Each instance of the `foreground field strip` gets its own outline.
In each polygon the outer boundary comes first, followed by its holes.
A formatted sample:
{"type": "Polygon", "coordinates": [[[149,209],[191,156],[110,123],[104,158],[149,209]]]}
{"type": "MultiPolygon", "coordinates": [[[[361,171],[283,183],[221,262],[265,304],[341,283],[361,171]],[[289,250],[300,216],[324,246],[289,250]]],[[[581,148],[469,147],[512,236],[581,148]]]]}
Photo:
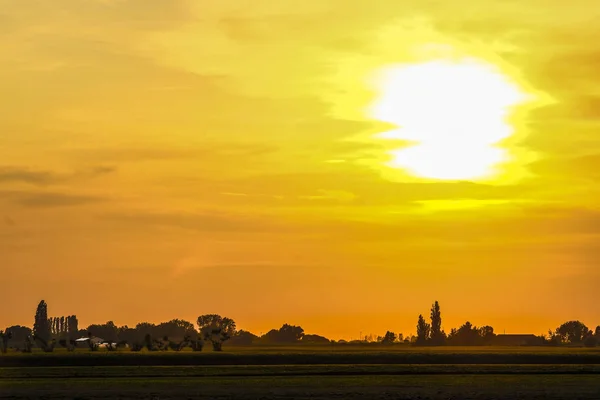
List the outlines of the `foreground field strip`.
{"type": "Polygon", "coordinates": [[[433,352],[403,351],[405,352],[363,352],[341,353],[337,352],[301,353],[194,353],[190,352],[144,353],[119,352],[111,353],[94,353],[22,354],[10,354],[0,356],[0,367],[36,367],[71,366],[75,367],[94,366],[197,366],[274,365],[371,365],[375,364],[404,365],[458,364],[537,365],[543,364],[552,365],[563,364],[584,365],[593,365],[600,364],[600,351],[580,352],[526,352],[520,353],[498,352],[451,352],[447,351],[433,352]]]}
{"type": "Polygon", "coordinates": [[[347,400],[420,400],[424,399],[437,400],[459,399],[470,400],[492,399],[501,400],[599,400],[600,394],[597,375],[497,375],[488,374],[484,375],[468,375],[328,376],[319,377],[309,376],[259,377],[214,377],[188,378],[172,377],[148,379],[135,377],[107,378],[55,379],[34,379],[0,380],[0,398],[25,400],[36,399],[72,399],[76,398],[93,400],[132,399],[187,400],[191,398],[206,400],[228,400],[234,398],[238,400],[280,400],[284,399],[317,400],[342,399],[347,400]]]}
{"type": "Polygon", "coordinates": [[[486,374],[501,375],[600,375],[600,365],[440,365],[431,365],[418,364],[414,365],[308,365],[260,366],[211,366],[163,367],[151,366],[129,367],[61,367],[0,368],[0,380],[12,379],[53,379],[102,378],[127,378],[204,377],[266,377],[289,376],[343,376],[382,375],[482,375],[486,374]]]}

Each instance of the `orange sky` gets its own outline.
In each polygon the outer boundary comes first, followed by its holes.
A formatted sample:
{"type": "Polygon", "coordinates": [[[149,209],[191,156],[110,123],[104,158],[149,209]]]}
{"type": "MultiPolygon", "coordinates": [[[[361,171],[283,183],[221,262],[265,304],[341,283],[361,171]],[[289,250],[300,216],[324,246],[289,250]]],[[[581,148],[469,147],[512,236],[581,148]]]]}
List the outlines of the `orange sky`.
{"type": "Polygon", "coordinates": [[[51,315],[77,314],[82,325],[113,320],[119,325],[179,318],[194,320],[199,314],[216,312],[236,319],[239,327],[259,333],[288,322],[334,338],[356,338],[359,332],[381,334],[388,330],[414,334],[418,313],[427,314],[432,300],[440,300],[446,331],[466,321],[494,326],[497,331],[543,333],[568,319],[580,319],[591,327],[600,324],[600,269],[600,84],[597,77],[600,11],[593,0],[466,1],[436,2],[384,0],[376,2],[348,0],[295,1],[121,0],[0,0],[0,263],[4,279],[0,295],[0,325],[32,324],[36,303],[45,298],[51,315]],[[524,89],[549,100],[521,114],[515,128],[513,151],[536,155],[518,165],[523,174],[510,181],[420,181],[381,163],[389,146],[372,138],[391,127],[363,111],[379,96],[368,85],[369,76],[380,67],[416,62],[422,51],[442,53],[450,48],[453,55],[476,57],[497,66],[524,89]]]}

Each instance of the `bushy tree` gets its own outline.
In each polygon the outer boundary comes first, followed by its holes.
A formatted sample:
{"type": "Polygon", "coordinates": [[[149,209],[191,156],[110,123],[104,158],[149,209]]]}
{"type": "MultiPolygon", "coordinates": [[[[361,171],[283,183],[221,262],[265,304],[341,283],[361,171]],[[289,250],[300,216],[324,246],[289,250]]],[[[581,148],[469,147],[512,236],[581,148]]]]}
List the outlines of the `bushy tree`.
{"type": "Polygon", "coordinates": [[[231,338],[236,333],[236,325],[234,320],[226,317],[222,317],[216,314],[206,314],[198,317],[197,324],[202,338],[206,341],[211,342],[214,351],[222,351],[222,347],[223,343],[231,338]]]}
{"type": "Polygon", "coordinates": [[[168,336],[172,340],[180,341],[192,332],[195,331],[193,323],[183,320],[177,319],[173,319],[173,320],[166,322],[161,323],[154,328],[155,336],[160,337],[168,336]]]}
{"type": "Polygon", "coordinates": [[[585,347],[594,347],[598,345],[598,341],[597,337],[591,334],[589,334],[584,340],[583,342],[585,347]]]}
{"type": "Polygon", "coordinates": [[[385,345],[389,345],[394,343],[397,339],[397,337],[395,333],[390,331],[387,331],[385,335],[383,337],[381,343],[385,345]]]}
{"type": "Polygon", "coordinates": [[[144,337],[144,344],[148,351],[155,351],[154,342],[154,341],[151,335],[150,334],[146,334],[144,337]]]}
{"type": "Polygon", "coordinates": [[[18,326],[12,326],[6,329],[5,333],[8,333],[10,336],[9,341],[10,347],[20,348],[22,349],[26,347],[26,341],[31,339],[33,334],[32,330],[28,327],[21,326],[17,325],[18,326]]]}
{"type": "Polygon", "coordinates": [[[152,323],[145,322],[139,323],[138,323],[135,328],[136,330],[139,334],[142,339],[148,334],[152,335],[153,337],[156,333],[156,325],[152,323]]]}
{"type": "Polygon", "coordinates": [[[304,336],[304,329],[301,327],[288,324],[284,324],[279,330],[279,335],[280,339],[284,342],[296,342],[302,340],[304,336]]]}
{"type": "Polygon", "coordinates": [[[490,326],[484,326],[479,328],[479,335],[481,339],[482,344],[487,345],[491,345],[495,337],[494,328],[490,326]]]}
{"type": "Polygon", "coordinates": [[[305,335],[303,336],[301,341],[302,343],[317,344],[327,344],[331,342],[329,339],[323,336],[318,335],[314,334],[308,334],[310,335],[305,335]]]}
{"type": "Polygon", "coordinates": [[[304,331],[303,327],[291,325],[286,323],[279,329],[273,329],[261,337],[261,342],[272,343],[288,343],[290,344],[299,342],[304,336],[304,331]]]}
{"type": "Polygon", "coordinates": [[[589,328],[579,321],[568,321],[556,329],[555,335],[559,337],[562,343],[579,344],[583,342],[590,332],[589,328]]]}
{"type": "Polygon", "coordinates": [[[253,344],[257,339],[258,341],[258,336],[250,332],[243,330],[239,330],[234,334],[230,340],[229,344],[239,346],[245,346],[253,344]]]}
{"type": "Polygon", "coordinates": [[[75,350],[76,346],[76,341],[70,338],[63,338],[58,340],[59,345],[65,348],[68,352],[72,352],[75,350]]]}
{"type": "Polygon", "coordinates": [[[482,338],[480,329],[473,325],[468,321],[458,329],[453,329],[448,337],[448,343],[452,345],[465,346],[479,345],[482,344],[482,338]]]}
{"type": "Polygon", "coordinates": [[[0,330],[0,352],[4,354],[6,354],[8,350],[8,343],[12,336],[11,332],[7,330],[6,333],[4,330],[0,330]]]}
{"type": "Polygon", "coordinates": [[[103,339],[104,341],[111,342],[116,342],[118,339],[118,328],[113,321],[109,321],[104,324],[93,324],[87,327],[87,331],[94,337],[103,339]]]}
{"type": "Polygon", "coordinates": [[[34,343],[33,335],[26,337],[26,338],[24,342],[24,347],[22,348],[22,352],[25,353],[31,353],[34,343]]]}
{"type": "Polygon", "coordinates": [[[431,326],[427,323],[422,315],[419,315],[419,317],[417,327],[417,337],[416,344],[419,345],[425,345],[430,337],[431,330],[431,326]]]}

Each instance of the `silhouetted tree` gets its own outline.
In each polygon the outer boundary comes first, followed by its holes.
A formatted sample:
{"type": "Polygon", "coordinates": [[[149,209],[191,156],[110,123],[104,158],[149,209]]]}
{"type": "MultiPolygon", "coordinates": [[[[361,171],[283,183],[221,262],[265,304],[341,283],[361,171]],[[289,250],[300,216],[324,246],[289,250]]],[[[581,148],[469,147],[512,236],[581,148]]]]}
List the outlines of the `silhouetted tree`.
{"type": "Polygon", "coordinates": [[[599,340],[600,338],[600,326],[597,326],[595,330],[595,335],[599,340]]]}
{"type": "Polygon", "coordinates": [[[556,331],[549,330],[547,338],[546,343],[551,346],[558,346],[562,344],[562,340],[560,336],[558,335],[557,335],[556,331]]]}
{"type": "Polygon", "coordinates": [[[36,312],[33,330],[34,338],[37,338],[43,341],[47,344],[51,337],[51,330],[50,325],[48,320],[47,309],[47,304],[43,299],[38,305],[36,312]]]}
{"type": "Polygon", "coordinates": [[[285,324],[279,329],[273,329],[261,337],[261,341],[268,343],[295,343],[299,341],[303,338],[304,334],[304,330],[300,326],[296,326],[285,324]]]}
{"type": "Polygon", "coordinates": [[[145,341],[145,336],[147,335],[156,336],[157,330],[157,328],[155,324],[150,323],[146,322],[141,322],[143,323],[138,323],[135,328],[138,333],[138,337],[141,342],[145,341]]]}
{"type": "Polygon", "coordinates": [[[203,340],[212,342],[213,351],[222,351],[222,347],[223,343],[231,338],[236,333],[236,325],[234,320],[226,317],[222,317],[216,314],[206,314],[198,317],[197,322],[198,327],[203,340]]]}
{"type": "Polygon", "coordinates": [[[555,333],[560,339],[562,343],[578,344],[583,342],[583,340],[587,337],[589,332],[589,328],[579,321],[568,321],[557,328],[555,333]]]}
{"type": "Polygon", "coordinates": [[[319,344],[327,344],[331,342],[328,338],[319,335],[313,334],[308,334],[310,335],[305,335],[303,336],[301,341],[302,343],[319,344]]]}
{"type": "Polygon", "coordinates": [[[164,336],[162,340],[166,343],[165,350],[169,349],[177,352],[181,351],[184,347],[188,345],[188,339],[187,341],[185,337],[182,341],[174,341],[170,340],[168,336],[164,336]]]}
{"type": "Polygon", "coordinates": [[[189,336],[187,336],[185,340],[189,343],[189,345],[194,352],[200,352],[203,350],[204,342],[200,336],[200,335],[196,333],[189,336]]]}
{"type": "Polygon", "coordinates": [[[31,353],[34,344],[33,335],[31,336],[27,336],[24,342],[24,347],[22,348],[22,352],[25,353],[31,353]]]}
{"type": "Polygon", "coordinates": [[[381,343],[385,345],[389,345],[394,343],[396,341],[397,337],[395,333],[388,330],[382,339],[381,343]]]}
{"type": "Polygon", "coordinates": [[[254,344],[252,343],[259,338],[255,335],[250,332],[242,330],[236,332],[230,340],[230,345],[249,345],[254,344]]]}
{"type": "Polygon", "coordinates": [[[37,342],[43,351],[48,353],[53,352],[56,344],[56,339],[52,339],[48,341],[43,338],[38,336],[34,334],[33,338],[35,342],[37,342]]]}
{"type": "Polygon", "coordinates": [[[585,347],[594,347],[598,345],[598,340],[594,335],[590,334],[584,339],[584,341],[583,342],[585,347]]]}
{"type": "Polygon", "coordinates": [[[6,332],[2,330],[0,330],[0,352],[4,354],[6,354],[8,350],[8,343],[12,336],[11,332],[7,330],[6,332]]]}
{"type": "Polygon", "coordinates": [[[439,302],[435,301],[436,302],[432,305],[430,317],[431,318],[431,322],[430,343],[436,346],[443,345],[446,338],[446,336],[442,329],[442,320],[439,302]]]}
{"type": "Polygon", "coordinates": [[[22,349],[24,345],[26,340],[32,336],[32,330],[28,327],[21,326],[17,325],[18,326],[12,326],[6,329],[6,333],[10,333],[9,343],[9,347],[20,348],[22,349]]]}
{"type": "Polygon", "coordinates": [[[75,350],[76,346],[76,341],[72,339],[68,338],[63,338],[59,340],[59,345],[63,347],[69,352],[71,352],[75,350]]]}
{"type": "Polygon", "coordinates": [[[86,343],[87,343],[90,350],[91,351],[97,351],[99,347],[96,339],[97,339],[92,331],[88,331],[86,335],[87,339],[86,343]]]}
{"type": "Polygon", "coordinates": [[[150,334],[146,334],[144,337],[144,344],[147,350],[150,351],[155,351],[154,341],[151,335],[150,334]]]}
{"type": "Polygon", "coordinates": [[[104,324],[95,324],[91,325],[86,329],[90,332],[96,337],[108,342],[116,342],[118,338],[118,328],[113,321],[109,321],[104,324]]]}
{"type": "Polygon", "coordinates": [[[177,319],[173,319],[173,320],[166,322],[161,323],[152,329],[154,336],[161,337],[168,336],[172,340],[181,341],[187,335],[192,331],[194,331],[194,325],[190,322],[183,320],[177,319]]]}
{"type": "Polygon", "coordinates": [[[479,335],[481,339],[482,344],[488,345],[492,344],[493,341],[495,337],[494,328],[490,326],[484,326],[479,328],[479,335]]]}
{"type": "Polygon", "coordinates": [[[417,337],[416,344],[419,345],[425,345],[428,340],[430,336],[431,328],[431,326],[427,323],[422,315],[419,315],[419,317],[417,327],[417,337]]]}
{"type": "Polygon", "coordinates": [[[468,321],[458,329],[453,329],[448,337],[448,343],[452,345],[465,346],[477,345],[482,343],[482,338],[480,334],[480,330],[468,321]]]}
{"type": "Polygon", "coordinates": [[[143,347],[143,337],[139,337],[139,332],[135,329],[127,326],[123,326],[118,328],[117,334],[119,341],[128,344],[133,351],[140,351],[143,347]],[[133,350],[135,348],[138,350],[133,350]]]}
{"type": "Polygon", "coordinates": [[[68,336],[70,339],[74,339],[75,337],[78,333],[79,328],[78,327],[78,320],[76,316],[72,315],[73,316],[68,316],[66,320],[66,325],[67,325],[66,329],[68,336]]]}
{"type": "Polygon", "coordinates": [[[285,342],[296,342],[301,340],[304,336],[304,329],[299,326],[294,326],[289,324],[285,324],[279,329],[280,339],[285,342]]]}

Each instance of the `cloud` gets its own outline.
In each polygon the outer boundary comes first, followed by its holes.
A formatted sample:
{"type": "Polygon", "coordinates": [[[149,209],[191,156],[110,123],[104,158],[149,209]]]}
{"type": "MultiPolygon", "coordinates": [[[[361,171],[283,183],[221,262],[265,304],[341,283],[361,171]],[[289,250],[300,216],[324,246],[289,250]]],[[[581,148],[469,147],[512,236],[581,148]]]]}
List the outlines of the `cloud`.
{"type": "Polygon", "coordinates": [[[0,199],[14,203],[27,208],[48,208],[71,207],[80,206],[107,201],[109,198],[87,195],[81,195],[69,193],[49,192],[6,191],[0,191],[0,199]]]}
{"type": "Polygon", "coordinates": [[[271,218],[237,213],[232,213],[215,211],[215,212],[194,213],[190,212],[164,212],[160,213],[148,212],[114,213],[107,213],[99,215],[99,219],[124,223],[136,226],[144,225],[172,227],[199,232],[227,232],[231,233],[238,232],[244,232],[248,233],[256,232],[273,231],[277,229],[284,229],[283,225],[276,222],[271,218]]]}
{"type": "Polygon", "coordinates": [[[87,179],[91,179],[116,172],[117,168],[113,166],[99,165],[85,168],[68,173],[60,173],[53,171],[11,166],[0,166],[0,183],[23,183],[40,186],[44,186],[62,183],[68,183],[87,179]]]}
{"type": "Polygon", "coordinates": [[[548,177],[558,178],[575,181],[585,180],[593,182],[600,178],[600,153],[594,153],[578,156],[564,157],[549,157],[538,161],[531,164],[530,168],[532,172],[548,177]]]}
{"type": "Polygon", "coordinates": [[[42,26],[42,22],[64,33],[69,32],[69,28],[80,27],[86,34],[97,33],[110,26],[119,33],[121,29],[146,30],[155,30],[168,29],[174,26],[178,26],[192,18],[190,14],[190,0],[174,0],[170,1],[158,0],[92,0],[84,2],[76,0],[58,0],[60,5],[41,2],[34,0],[2,0],[0,4],[4,13],[12,17],[18,24],[18,30],[15,26],[12,31],[33,30],[42,26]],[[103,24],[96,24],[101,20],[103,24]]]}
{"type": "Polygon", "coordinates": [[[119,169],[115,166],[95,166],[97,167],[93,167],[87,171],[82,172],[84,175],[99,176],[104,175],[111,174],[117,171],[119,169]]]}
{"type": "Polygon", "coordinates": [[[21,182],[38,185],[45,185],[59,181],[60,177],[53,173],[48,171],[39,171],[14,167],[4,166],[6,167],[0,167],[0,183],[7,182],[21,182]]]}
{"type": "Polygon", "coordinates": [[[322,171],[311,173],[271,173],[223,181],[240,193],[255,194],[260,186],[262,195],[283,196],[287,205],[290,198],[312,196],[316,196],[320,193],[348,193],[351,198],[344,196],[346,200],[357,206],[398,206],[420,201],[437,200],[515,200],[542,199],[548,188],[536,183],[500,186],[464,181],[460,182],[404,183],[384,180],[376,171],[365,170],[358,166],[340,165],[336,164],[330,165],[323,163],[322,171]]]}
{"type": "MultiPolygon", "coordinates": [[[[266,155],[277,150],[273,145],[259,142],[242,143],[220,140],[205,141],[192,145],[185,146],[174,144],[163,144],[157,143],[153,146],[144,144],[128,147],[123,146],[117,147],[71,148],[61,152],[73,159],[82,160],[94,160],[100,163],[107,163],[119,165],[129,163],[155,161],[179,161],[192,159],[202,161],[235,157],[249,157],[266,155]]],[[[104,172],[113,172],[117,167],[96,167],[110,170],[104,172]]]]}

